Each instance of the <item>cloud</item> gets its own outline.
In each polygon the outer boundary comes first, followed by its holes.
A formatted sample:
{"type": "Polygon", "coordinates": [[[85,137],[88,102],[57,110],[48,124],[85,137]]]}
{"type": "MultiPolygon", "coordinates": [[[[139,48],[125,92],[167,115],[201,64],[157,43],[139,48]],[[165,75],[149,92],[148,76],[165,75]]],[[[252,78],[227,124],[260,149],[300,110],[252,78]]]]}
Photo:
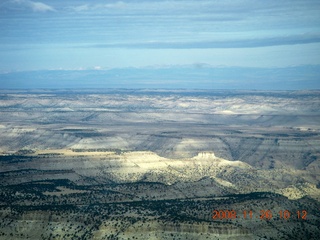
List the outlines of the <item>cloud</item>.
{"type": "Polygon", "coordinates": [[[55,9],[54,8],[50,6],[40,2],[36,2],[28,1],[28,3],[29,3],[31,7],[34,12],[42,12],[55,11],[55,9]]]}
{"type": "Polygon", "coordinates": [[[1,6],[0,4],[0,9],[5,11],[6,12],[25,11],[40,12],[52,12],[57,11],[53,7],[48,5],[41,2],[37,2],[26,0],[11,0],[4,2],[1,6]]]}
{"type": "Polygon", "coordinates": [[[103,68],[100,66],[96,66],[92,69],[97,70],[101,70],[103,68]]]}
{"type": "Polygon", "coordinates": [[[76,11],[77,12],[87,11],[90,10],[91,6],[90,8],[89,4],[83,4],[85,5],[81,5],[73,7],[72,6],[72,10],[76,11]]]}
{"type": "Polygon", "coordinates": [[[274,36],[262,38],[254,38],[236,39],[238,38],[230,39],[224,39],[197,41],[176,41],[178,42],[162,41],[139,42],[133,43],[121,43],[99,44],[88,45],[80,46],[80,48],[125,48],[148,49],[206,49],[213,48],[211,49],[220,48],[246,48],[267,47],[271,46],[294,45],[301,44],[320,43],[320,34],[296,34],[298,35],[284,36],[274,36]]]}
{"type": "Polygon", "coordinates": [[[93,11],[109,9],[122,9],[126,7],[127,5],[127,4],[121,1],[119,1],[117,2],[105,4],[86,4],[75,6],[74,6],[68,9],[71,9],[77,12],[93,11]]]}
{"type": "Polygon", "coordinates": [[[123,8],[127,6],[127,4],[121,1],[118,1],[118,2],[111,4],[104,4],[103,6],[106,8],[123,8]]]}

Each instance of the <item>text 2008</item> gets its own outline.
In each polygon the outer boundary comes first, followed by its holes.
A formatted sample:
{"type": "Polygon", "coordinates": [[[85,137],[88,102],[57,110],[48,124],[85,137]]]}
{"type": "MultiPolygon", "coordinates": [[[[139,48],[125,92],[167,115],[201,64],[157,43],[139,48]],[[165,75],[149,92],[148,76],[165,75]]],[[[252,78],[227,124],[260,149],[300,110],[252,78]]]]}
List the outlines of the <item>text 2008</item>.
{"type": "Polygon", "coordinates": [[[246,210],[242,211],[238,214],[236,210],[214,210],[212,213],[212,219],[220,219],[218,220],[227,219],[235,219],[239,218],[248,219],[253,219],[270,220],[274,217],[277,217],[277,219],[281,219],[288,220],[291,218],[305,220],[307,219],[307,211],[305,210],[300,210],[293,212],[291,212],[287,210],[281,210],[276,213],[274,213],[270,210],[260,210],[259,214],[255,213],[251,210],[246,210]]]}

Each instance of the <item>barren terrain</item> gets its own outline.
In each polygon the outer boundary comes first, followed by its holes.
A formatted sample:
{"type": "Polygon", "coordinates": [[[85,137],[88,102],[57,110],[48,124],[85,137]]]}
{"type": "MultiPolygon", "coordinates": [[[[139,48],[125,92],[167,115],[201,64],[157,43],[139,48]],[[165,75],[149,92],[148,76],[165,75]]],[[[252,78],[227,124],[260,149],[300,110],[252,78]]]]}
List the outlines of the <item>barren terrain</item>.
{"type": "Polygon", "coordinates": [[[1,90],[0,95],[0,239],[255,239],[316,239],[320,232],[320,91],[280,91],[276,92],[250,91],[116,90],[47,90],[19,91],[1,90]],[[213,210],[230,211],[230,216],[214,218],[213,210]],[[286,220],[282,214],[286,210],[290,212],[290,217],[286,220]],[[273,215],[265,214],[268,209],[273,215]]]}

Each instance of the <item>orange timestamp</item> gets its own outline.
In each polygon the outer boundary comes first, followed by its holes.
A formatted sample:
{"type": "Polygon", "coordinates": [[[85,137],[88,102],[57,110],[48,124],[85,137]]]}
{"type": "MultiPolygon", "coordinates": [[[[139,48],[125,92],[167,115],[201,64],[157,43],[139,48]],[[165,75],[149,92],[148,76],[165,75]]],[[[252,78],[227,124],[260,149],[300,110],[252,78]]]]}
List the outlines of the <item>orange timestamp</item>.
{"type": "Polygon", "coordinates": [[[291,212],[287,210],[281,210],[276,213],[274,213],[270,210],[260,210],[260,214],[256,214],[251,210],[246,210],[239,212],[235,210],[213,210],[212,215],[212,219],[216,220],[244,218],[242,219],[253,219],[270,220],[274,217],[277,217],[277,219],[283,219],[287,220],[291,218],[306,220],[307,218],[307,211],[305,210],[299,210],[295,212],[291,212]]]}

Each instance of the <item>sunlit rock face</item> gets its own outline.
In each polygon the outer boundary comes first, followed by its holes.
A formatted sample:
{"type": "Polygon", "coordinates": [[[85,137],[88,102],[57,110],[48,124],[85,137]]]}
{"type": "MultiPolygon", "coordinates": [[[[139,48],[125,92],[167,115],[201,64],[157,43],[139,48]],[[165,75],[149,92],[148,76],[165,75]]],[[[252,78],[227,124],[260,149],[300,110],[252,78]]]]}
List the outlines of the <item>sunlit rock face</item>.
{"type": "Polygon", "coordinates": [[[201,152],[194,158],[201,159],[212,159],[216,158],[215,154],[212,152],[201,152]]]}

